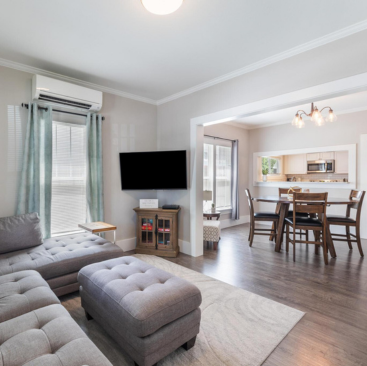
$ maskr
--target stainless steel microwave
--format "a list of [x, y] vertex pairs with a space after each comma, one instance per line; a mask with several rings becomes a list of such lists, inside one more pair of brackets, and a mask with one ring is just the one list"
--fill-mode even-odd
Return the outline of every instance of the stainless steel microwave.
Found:
[[308, 161], [307, 164], [307, 172], [308, 174], [313, 173], [334, 173], [335, 171], [335, 160], [317, 160], [315, 161]]

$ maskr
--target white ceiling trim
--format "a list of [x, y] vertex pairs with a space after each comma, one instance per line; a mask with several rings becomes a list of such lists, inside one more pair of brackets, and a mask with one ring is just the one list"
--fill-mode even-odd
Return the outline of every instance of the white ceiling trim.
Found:
[[150, 104], [157, 105], [157, 103], [155, 100], [139, 96], [122, 91], [115, 89], [92, 83], [81, 80], [56, 73], [41, 69], [8, 60], [0, 58], [0, 66], [2, 66], [26, 72], [33, 74], [37, 74], [58, 79], [68, 82], [74, 83], [83, 86], [96, 90], [103, 92], [142, 102]]
[[316, 39], [275, 55], [252, 64], [245, 67], [208, 81], [170, 96], [157, 101], [157, 105], [160, 105], [188, 95], [223, 82], [254, 71], [277, 62], [327, 44], [354, 34], [367, 29], [367, 20], [366, 20]]

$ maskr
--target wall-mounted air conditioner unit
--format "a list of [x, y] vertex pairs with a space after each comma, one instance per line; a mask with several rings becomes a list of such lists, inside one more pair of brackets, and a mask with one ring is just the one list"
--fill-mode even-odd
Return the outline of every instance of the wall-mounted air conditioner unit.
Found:
[[99, 111], [102, 106], [102, 92], [83, 87], [73, 84], [42, 76], [40, 75], [34, 75], [32, 81], [32, 96], [35, 101], [47, 102], [63, 107], [83, 109], [89, 111]]

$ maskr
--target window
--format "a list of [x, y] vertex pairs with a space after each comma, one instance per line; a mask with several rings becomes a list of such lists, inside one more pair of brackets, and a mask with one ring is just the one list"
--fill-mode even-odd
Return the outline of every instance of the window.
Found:
[[57, 122], [53, 122], [53, 155], [51, 221], [51, 233], [52, 235], [75, 231], [79, 231], [78, 224], [86, 222], [87, 213], [86, 192], [86, 130], [84, 125], [70, 124]]
[[231, 160], [232, 150], [230, 142], [220, 141], [216, 140], [213, 142], [204, 143], [204, 160], [203, 164], [204, 168], [203, 175], [203, 189], [208, 190], [213, 192], [213, 201], [204, 202], [204, 211], [209, 211], [211, 203], [215, 204], [216, 208], [222, 210], [227, 209], [231, 209]]
[[280, 159], [275, 157], [262, 157], [262, 171], [266, 170], [269, 172], [266, 174], [280, 174]]

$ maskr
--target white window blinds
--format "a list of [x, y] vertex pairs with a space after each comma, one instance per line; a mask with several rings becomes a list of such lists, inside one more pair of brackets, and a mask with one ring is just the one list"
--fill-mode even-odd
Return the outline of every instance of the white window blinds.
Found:
[[86, 130], [84, 125], [68, 124], [57, 122], [53, 122], [53, 151], [52, 184], [51, 223], [51, 235], [80, 230], [77, 224], [86, 222], [87, 211], [86, 196]]

